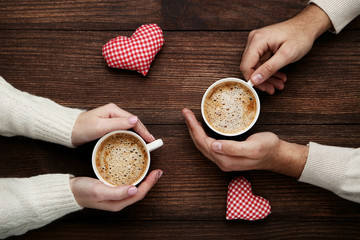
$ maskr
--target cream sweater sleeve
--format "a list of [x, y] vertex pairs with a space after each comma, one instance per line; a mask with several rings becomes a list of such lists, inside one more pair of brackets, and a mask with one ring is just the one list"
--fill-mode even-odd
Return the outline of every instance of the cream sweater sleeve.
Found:
[[355, 202], [360, 203], [360, 148], [356, 149], [321, 145], [316, 143], [310, 142], [309, 145], [309, 155], [303, 171], [299, 181], [309, 183], [324, 188], [333, 192], [341, 197]]
[[[5, 238], [12, 235], [21, 235], [29, 230], [41, 227], [64, 215], [83, 208], [76, 201], [71, 190], [69, 180], [71, 176], [68, 174], [50, 174], [27, 178], [0, 178], [0, 238]], [[17, 90], [0, 77], [0, 135], [7, 136], [11, 136], [20, 135], [33, 138], [60, 144], [70, 147], [72, 147], [71, 138], [72, 130], [76, 120], [81, 110], [73, 109], [64, 107], [48, 99], [39, 97]]]
[[333, 25], [334, 31], [336, 34], [340, 32], [344, 27], [359, 15], [360, 15], [360, 0], [310, 0], [309, 4], [310, 3], [313, 3], [317, 5], [327, 14], [331, 21]]
[[0, 179], [0, 238], [3, 239], [9, 236], [16, 235], [20, 235], [32, 229], [39, 228], [69, 213], [82, 209], [77, 203], [71, 191], [69, 184], [69, 179], [70, 175], [66, 174], [51, 174], [47, 175], [41, 175], [29, 178], [4, 178]]
[[72, 129], [78, 116], [82, 111], [78, 109], [64, 107], [46, 98], [35, 96], [25, 92], [19, 91], [8, 83], [0, 76], [0, 135], [5, 136], [12, 136], [19, 135], [41, 140], [59, 144], [69, 147], [73, 147], [71, 140]]

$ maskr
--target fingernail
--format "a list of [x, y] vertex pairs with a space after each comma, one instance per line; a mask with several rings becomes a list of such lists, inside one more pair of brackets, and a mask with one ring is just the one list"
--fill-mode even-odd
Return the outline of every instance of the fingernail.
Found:
[[138, 191], [139, 190], [135, 187], [130, 187], [128, 190], [128, 195], [135, 195]]
[[257, 74], [253, 76], [252, 79], [251, 79], [254, 84], [258, 84], [262, 81], [263, 77], [261, 74]]
[[218, 152], [221, 151], [222, 145], [220, 142], [215, 142], [212, 144], [212, 148], [213, 150]]
[[151, 136], [154, 141], [155, 139], [155, 138], [152, 134]]
[[128, 119], [128, 120], [131, 125], [136, 124], [138, 121], [138, 117], [137, 116], [133, 116]]
[[157, 178], [160, 179], [162, 177], [163, 173], [163, 171], [159, 170], [157, 174]]

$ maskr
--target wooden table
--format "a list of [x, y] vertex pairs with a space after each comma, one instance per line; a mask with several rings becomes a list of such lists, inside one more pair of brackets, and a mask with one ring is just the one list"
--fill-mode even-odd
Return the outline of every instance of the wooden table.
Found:
[[[180, 111], [185, 107], [192, 109], [200, 121], [200, 104], [203, 93], [212, 82], [225, 77], [242, 77], [239, 66], [249, 32], [254, 29], [285, 20], [293, 16], [307, 5], [308, 0], [248, 0], [238, 1], [162, 0], [126, 1], [97, 0], [67, 1], [48, 1], [2, 0], [0, 4], [0, 74], [18, 89], [49, 98], [68, 107], [91, 109], [112, 102], [140, 117], [154, 136], [164, 140], [165, 145], [152, 154], [152, 169], [162, 168], [164, 176], [142, 201], [116, 213], [87, 209], [66, 216], [44, 227], [15, 238], [22, 239], [309, 239], [317, 238], [332, 239], [360, 239], [360, 205], [340, 198], [332, 193], [285, 176], [265, 171], [223, 172], [195, 149]], [[285, 89], [271, 96], [259, 91], [262, 106], [261, 115], [255, 127], [247, 134], [235, 139], [242, 140], [254, 132], [272, 131], [285, 140], [302, 144], [314, 141], [323, 144], [351, 147], [360, 147], [360, 21], [358, 17], [338, 35], [326, 33], [316, 41], [311, 52], [301, 60], [283, 69], [289, 78]], [[0, 137], [0, 177], [25, 177], [48, 173], [71, 173], [77, 176], [95, 176], [90, 165], [91, 153], [95, 141], [74, 149], [22, 137]], [[165, 44], [154, 60], [146, 78], [136, 72], [108, 68], [101, 54], [102, 46], [109, 40], [119, 35], [130, 36], [138, 26], [155, 22], [164, 30]], [[244, 176], [251, 182], [255, 194], [268, 198], [272, 207], [272, 214], [266, 219], [254, 222], [225, 220], [227, 186], [232, 178], [240, 175]]]

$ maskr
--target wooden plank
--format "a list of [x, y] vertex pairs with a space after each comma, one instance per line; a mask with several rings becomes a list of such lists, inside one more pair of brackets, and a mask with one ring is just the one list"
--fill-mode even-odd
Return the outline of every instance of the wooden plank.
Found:
[[[185, 125], [149, 125], [149, 130], [158, 138], [163, 138], [164, 146], [152, 153], [152, 160], [151, 169], [163, 169], [164, 175], [143, 201], [127, 208], [120, 213], [109, 213], [98, 211], [86, 210], [80, 218], [87, 218], [93, 215], [94, 218], [112, 221], [131, 219], [136, 220], [223, 220], [225, 215], [227, 185], [234, 176], [243, 175], [252, 183], [254, 193], [268, 199], [272, 206], [272, 221], [282, 221], [290, 217], [293, 221], [323, 221], [327, 220], [340, 221], [349, 221], [353, 219], [360, 219], [360, 205], [344, 200], [325, 190], [306, 184], [298, 182], [294, 179], [277, 174], [264, 171], [255, 171], [224, 173], [218, 167], [203, 156], [195, 147], [189, 136]], [[86, 176], [95, 177], [91, 167], [91, 155], [95, 142], [90, 143], [75, 149], [71, 149], [53, 144], [18, 137], [12, 138], [0, 137], [0, 177], [27, 177], [39, 174], [54, 173], [70, 173], [76, 176]], [[360, 129], [360, 125], [271, 125], [258, 125], [254, 131], [272, 131], [276, 133], [284, 140], [304, 144], [311, 140], [322, 144], [337, 145], [347, 147], [357, 147], [360, 140], [358, 133]]]
[[[309, 0], [284, 1], [270, 0], [266, 1], [258, 0], [247, 0], [239, 1], [225, 0], [221, 1], [187, 0], [165, 0], [119, 1], [107, 0], [103, 1], [95, 0], [70, 1], [66, 0], [46, 1], [32, 1], [22, 0], [18, 1], [4, 0], [0, 4], [0, 29], [46, 29], [69, 30], [133, 30], [143, 24], [156, 23], [165, 30], [251, 30], [289, 19], [303, 9], [307, 4]], [[347, 29], [360, 28], [360, 20], [358, 17]]]
[[[211, 83], [225, 77], [242, 77], [239, 68], [242, 52], [245, 47], [248, 32], [165, 32], [165, 45], [153, 62], [148, 76], [144, 77], [137, 72], [108, 68], [101, 55], [101, 48], [104, 43], [119, 34], [129, 36], [130, 32], [77, 32], [55, 31], [4, 31], [0, 38], [0, 71], [3, 77], [16, 87], [33, 94], [50, 98], [63, 105], [81, 108], [93, 108], [111, 102], [138, 115], [148, 124], [182, 124], [180, 112], [184, 106], [199, 112], [202, 95]], [[298, 62], [291, 65], [284, 69], [288, 76], [288, 81], [284, 90], [272, 96], [260, 93], [262, 107], [259, 124], [358, 124], [360, 119], [360, 67], [360, 35], [350, 31], [338, 35], [326, 34], [316, 42], [311, 53]]]
[[301, 222], [295, 222], [290, 219], [283, 219], [283, 221], [273, 221], [270, 216], [268, 219], [259, 222], [233, 221], [166, 221], [109, 221], [103, 222], [103, 219], [92, 218], [79, 222], [76, 220], [60, 221], [56, 222], [37, 230], [31, 231], [24, 235], [16, 239], [75, 239], [79, 240], [116, 238], [127, 239], [228, 239], [301, 239], [338, 239], [343, 237], [342, 233], [346, 233], [346, 239], [358, 239], [358, 221], [340, 222], [336, 221], [318, 222], [307, 221]]

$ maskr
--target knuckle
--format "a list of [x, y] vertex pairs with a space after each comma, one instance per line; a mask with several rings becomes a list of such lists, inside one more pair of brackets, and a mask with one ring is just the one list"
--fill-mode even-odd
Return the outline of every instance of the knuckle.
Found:
[[258, 35], [259, 31], [260, 30], [254, 29], [256, 30], [252, 30], [249, 34], [249, 39], [251, 39], [255, 36]]
[[111, 110], [117, 108], [117, 105], [113, 103], [109, 103], [106, 105], [106, 109], [107, 108]]
[[279, 52], [279, 53], [281, 56], [281, 58], [286, 59], [290, 59], [294, 58], [294, 55], [295, 57], [297, 51], [296, 50], [294, 47], [288, 46], [290, 47], [282, 48]]
[[240, 65], [240, 70], [243, 74], [247, 73], [248, 69], [247, 65], [245, 64], [247, 63], [241, 62]]
[[250, 32], [249, 37], [251, 36], [252, 41], [256, 41], [255, 42], [259, 41], [263, 41], [264, 39], [263, 32], [259, 30], [254, 30]]

